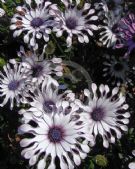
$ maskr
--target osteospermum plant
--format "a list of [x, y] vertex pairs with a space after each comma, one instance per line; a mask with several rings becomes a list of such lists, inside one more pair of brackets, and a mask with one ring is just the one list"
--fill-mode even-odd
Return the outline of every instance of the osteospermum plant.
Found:
[[[27, 95], [24, 100], [24, 103], [28, 103], [33, 107], [28, 110], [30, 114], [34, 113], [36, 116], [40, 116], [45, 113], [46, 114], [51, 115], [53, 111], [54, 112], [57, 111], [57, 106], [61, 107], [63, 102], [67, 108], [67, 114], [69, 110], [70, 112], [70, 108], [69, 103], [73, 101], [75, 99], [75, 95], [71, 90], [67, 90], [62, 93], [59, 93], [59, 86], [58, 82], [54, 79], [50, 77], [48, 77], [35, 89], [36, 90], [32, 93], [27, 94]], [[22, 109], [23, 110], [19, 112], [22, 114], [24, 114], [26, 111]], [[31, 98], [31, 102], [30, 103], [29, 98]]]
[[[127, 167], [134, 169], [135, 165], [134, 160], [131, 154], [135, 155], [133, 146], [128, 154], [127, 150], [134, 137], [134, 133], [127, 135], [121, 139], [122, 135], [128, 130], [132, 124], [132, 117], [131, 120], [131, 125], [129, 125], [130, 113], [134, 120], [134, 113], [128, 110], [133, 107], [134, 102], [134, 98], [128, 98], [120, 92], [120, 87], [124, 84], [128, 86], [132, 83], [130, 95], [135, 82], [134, 73], [134, 69], [130, 68], [128, 64], [131, 60], [126, 58], [120, 57], [121, 50], [116, 49], [126, 47], [127, 52], [122, 51], [123, 56], [128, 56], [134, 51], [135, 45], [134, 41], [135, 27], [135, 17], [134, 13], [123, 11], [129, 2], [124, 3], [124, 0], [114, 0], [110, 1], [106, 0], [62, 0], [58, 1], [42, 0], [18, 0], [14, 1], [8, 0], [1, 0], [0, 13], [0, 63], [0, 106], [5, 110], [0, 113], [0, 140], [2, 149], [6, 150], [5, 139], [9, 143], [8, 147], [10, 150], [9, 155], [3, 160], [6, 164], [5, 168], [11, 168], [13, 164], [9, 167], [10, 161], [14, 164], [14, 154], [18, 149], [14, 146], [14, 142], [19, 143], [23, 160], [29, 161], [29, 165], [22, 168], [53, 169], [95, 168], [102, 167], [112, 169], [117, 168], [118, 163], [114, 164], [114, 161], [121, 160], [119, 168], [124, 169]], [[15, 59], [9, 59], [9, 57], [16, 58], [16, 54], [11, 56], [13, 50], [18, 51], [19, 58]], [[17, 155], [17, 168], [22, 167], [22, 158], [19, 162]], [[15, 133], [14, 125], [17, 129], [17, 138], [12, 137], [11, 132]], [[105, 53], [111, 53], [106, 59], [103, 57]], [[11, 32], [1, 30], [6, 30], [5, 25], [10, 28]], [[110, 3], [116, 5], [110, 10]], [[0, 164], [3, 168], [3, 164], [0, 157]], [[13, 154], [13, 159], [7, 159]], [[5, 111], [9, 105], [9, 112]], [[11, 45], [15, 43], [15, 49]], [[106, 80], [101, 79], [104, 75]], [[10, 127], [14, 121], [17, 122]], [[110, 151], [110, 144], [113, 144]], [[85, 89], [87, 84], [89, 89]], [[112, 150], [116, 148], [119, 151]], [[96, 41], [97, 45], [92, 42]], [[20, 47], [20, 52], [17, 48]], [[4, 139], [1, 138], [4, 134]]]
[[[31, 125], [27, 123], [20, 126], [19, 130], [23, 133], [31, 133], [33, 136], [33, 138], [24, 138], [20, 143], [21, 147], [25, 148], [24, 149], [21, 154], [25, 157], [23, 158], [29, 159], [29, 165], [32, 166], [37, 163], [37, 169], [45, 168], [47, 165], [48, 167], [47, 168], [56, 168], [55, 159], [58, 158], [60, 163], [60, 168], [74, 168], [74, 165], [80, 165], [81, 161], [81, 159], [85, 158], [90, 149], [86, 141], [89, 136], [85, 133], [86, 130], [83, 124], [83, 123], [79, 125], [76, 123], [81, 122], [81, 118], [80, 120], [73, 120], [73, 115], [72, 117], [70, 113], [66, 115], [62, 114], [65, 112], [60, 113], [59, 115], [59, 112], [53, 116], [49, 116], [45, 114], [44, 113], [42, 117], [34, 117], [27, 119], [34, 121], [37, 125], [38, 126], [34, 129]], [[84, 141], [79, 141], [80, 137], [84, 139]]]
[[61, 0], [61, 1], [64, 5], [64, 11], [63, 11], [60, 9], [51, 9], [50, 12], [55, 18], [54, 17], [55, 22], [56, 20], [57, 26], [53, 28], [53, 31], [56, 32], [56, 36], [59, 37], [60, 37], [65, 34], [66, 34], [66, 39], [67, 47], [69, 47], [72, 45], [73, 39], [74, 38], [76, 37], [77, 38], [79, 43], [89, 43], [89, 37], [94, 35], [94, 31], [98, 30], [98, 26], [96, 24], [97, 19], [98, 21], [98, 17], [94, 8], [90, 3], [84, 3], [83, 7], [81, 4], [81, 10], [79, 7], [80, 1], [77, 0], [74, 2], [70, 0]]
[[[50, 1], [36, 1], [26, 0], [24, 5], [22, 6], [18, 6], [16, 10], [17, 12], [13, 17], [11, 20], [11, 24], [10, 29], [14, 31], [13, 36], [16, 37], [21, 36], [19, 35], [23, 34], [23, 38], [24, 42], [30, 45], [34, 50], [38, 49], [38, 41], [41, 39], [43, 39], [45, 43], [49, 41], [49, 34], [51, 34], [51, 27], [55, 26], [55, 21], [53, 20], [52, 19], [50, 14], [49, 13], [50, 9], [56, 9], [56, 5], [51, 3]], [[35, 3], [35, 7], [33, 7], [33, 3]]]
[[49, 59], [44, 56], [44, 52], [41, 54], [37, 54], [39, 53], [32, 51], [34, 50], [30, 50], [26, 52], [22, 46], [21, 45], [20, 51], [18, 53], [22, 61], [23, 62], [21, 62], [23, 66], [26, 71], [26, 73], [28, 73], [32, 79], [32, 82], [35, 83], [39, 84], [47, 77], [52, 75], [56, 75], [56, 76], [60, 77], [64, 74], [63, 73], [62, 59], [54, 56], [53, 55], [51, 59]]
[[2, 108], [9, 100], [10, 102], [10, 109], [13, 109], [14, 103], [16, 100], [16, 105], [19, 106], [21, 102], [22, 95], [22, 91], [28, 90], [26, 88], [26, 87], [29, 83], [30, 82], [30, 78], [27, 78], [26, 73], [26, 71], [20, 63], [17, 63], [15, 59], [11, 60], [8, 61], [10, 62], [3, 66], [3, 71], [0, 72], [0, 95], [3, 99], [2, 103], [0, 105]]
[[[103, 146], [107, 148], [109, 147], [109, 142], [111, 143], [115, 143], [115, 137], [119, 139], [122, 137], [121, 131], [126, 131], [128, 130], [127, 125], [129, 122], [130, 113], [128, 111], [128, 104], [126, 104], [125, 99], [125, 97], [121, 94], [123, 93], [119, 93], [119, 90], [116, 86], [111, 92], [108, 85], [101, 85], [100, 84], [99, 89], [96, 84], [93, 83], [91, 87], [92, 89], [92, 93], [87, 89], [84, 90], [84, 94], [87, 98], [87, 102], [84, 104], [79, 100], [75, 100], [79, 107], [82, 108], [86, 114], [86, 120], [89, 125], [89, 133], [92, 134], [96, 138], [98, 134], [102, 137], [103, 141]], [[115, 131], [115, 136], [114, 134]]]

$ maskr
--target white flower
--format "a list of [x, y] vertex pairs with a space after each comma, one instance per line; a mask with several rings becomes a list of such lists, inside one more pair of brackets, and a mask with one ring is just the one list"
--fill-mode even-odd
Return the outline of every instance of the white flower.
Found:
[[[128, 167], [131, 169], [135, 169], [135, 162], [131, 162]], [[135, 150], [133, 150], [132, 153], [135, 157]]]
[[[27, 122], [21, 125], [19, 129], [19, 132], [23, 134], [27, 134], [25, 133], [31, 134], [32, 138], [25, 138], [21, 140], [20, 144], [24, 149], [21, 154], [24, 158], [29, 159], [29, 165], [32, 166], [36, 164], [37, 162], [37, 169], [42, 169], [46, 168], [51, 169], [55, 169], [58, 167], [55, 163], [56, 157], [60, 164], [59, 168], [64, 169], [73, 169], [75, 165], [80, 165], [81, 161], [81, 159], [85, 159], [85, 158], [90, 150], [89, 146], [88, 145], [88, 141], [93, 142], [93, 138], [92, 136], [87, 134], [88, 126], [85, 125], [83, 121], [83, 117], [77, 113], [76, 115], [76, 112], [78, 108], [75, 106], [71, 106], [71, 108], [70, 113], [66, 114], [65, 112], [67, 108], [63, 106], [62, 108], [63, 112], [59, 113], [59, 111], [53, 115], [51, 116], [47, 114], [42, 114], [42, 116], [36, 116], [31, 113], [28, 113], [28, 114], [25, 118]], [[34, 123], [34, 128], [32, 124], [32, 123]]]
[[59, 10], [50, 10], [50, 14], [54, 16], [55, 16], [55, 20], [58, 24], [58, 26], [54, 27], [53, 31], [56, 32], [56, 36], [59, 37], [61, 37], [66, 31], [67, 37], [66, 39], [67, 45], [69, 48], [72, 44], [73, 37], [77, 37], [79, 42], [82, 43], [89, 43], [89, 39], [88, 35], [93, 36], [93, 31], [98, 29], [99, 28], [95, 25], [95, 21], [99, 20], [98, 19], [98, 16], [95, 14], [96, 10], [91, 8], [91, 4], [87, 3], [86, 2], [82, 8], [83, 9], [78, 9], [78, 5], [79, 1], [76, 2], [76, 5], [73, 4], [72, 1], [65, 0], [61, 1], [64, 3], [65, 7], [65, 11], [63, 12]]
[[[50, 77], [47, 77], [42, 83], [42, 84], [37, 86], [39, 87], [30, 95], [29, 93], [28, 98], [29, 99], [24, 100], [24, 103], [28, 103], [33, 107], [28, 110], [30, 114], [31, 113], [32, 113], [37, 116], [40, 116], [45, 113], [48, 114], [56, 113], [57, 112], [57, 108], [64, 106], [65, 103], [65, 106], [68, 106], [70, 101], [71, 103], [75, 98], [75, 94], [70, 90], [66, 90], [64, 93], [60, 94], [59, 93], [59, 86], [58, 82]], [[20, 112], [20, 114], [22, 114], [26, 113], [25, 110], [22, 109]], [[31, 96], [32, 102], [28, 101]], [[67, 114], [69, 112], [68, 108], [67, 110]], [[60, 111], [62, 111], [61, 109]], [[27, 114], [26, 115], [27, 117]]]
[[105, 21], [106, 24], [104, 26], [102, 25], [99, 26], [99, 32], [100, 30], [99, 37], [99, 41], [102, 42], [103, 46], [106, 46], [107, 48], [112, 47], [114, 47], [116, 43], [118, 38], [117, 39], [117, 35], [116, 32], [114, 28], [116, 24], [119, 21], [117, 20], [116, 20], [115, 16], [111, 13], [110, 12], [106, 4], [104, 4], [104, 12], [106, 20]]
[[35, 4], [36, 4], [36, 8], [33, 8], [32, 5], [33, 2], [30, 0], [25, 0], [26, 4], [26, 5], [17, 7], [17, 12], [11, 20], [11, 24], [10, 28], [11, 30], [15, 30], [13, 36], [15, 37], [20, 36], [23, 32], [24, 34], [24, 41], [25, 43], [29, 43], [35, 50], [38, 48], [38, 43], [39, 39], [43, 38], [45, 42], [48, 42], [49, 40], [49, 35], [51, 32], [50, 26], [54, 26], [54, 21], [50, 18], [49, 11], [52, 8], [56, 8], [55, 4], [52, 5], [52, 3], [48, 1], [43, 2], [45, 1], [37, 0], [39, 1], [34, 0]]
[[63, 70], [62, 63], [62, 59], [60, 58], [53, 58], [49, 60], [50, 59], [44, 59], [44, 55], [42, 54], [40, 55], [30, 51], [26, 53], [23, 47], [21, 47], [21, 49], [19, 53], [17, 54], [21, 57], [22, 61], [22, 64], [28, 73], [32, 78], [32, 82], [38, 82], [39, 85], [46, 77], [47, 77], [53, 74], [55, 74], [57, 76], [61, 76], [63, 75], [62, 70]]
[[0, 95], [1, 97], [5, 96], [4, 100], [3, 101], [0, 105], [2, 108], [10, 99], [10, 109], [12, 109], [14, 105], [14, 101], [15, 99], [18, 107], [21, 101], [20, 99], [22, 96], [22, 90], [24, 90], [24, 88], [29, 80], [28, 78], [27, 80], [27, 74], [26, 76], [25, 71], [21, 64], [18, 63], [14, 60], [10, 60], [8, 64], [3, 67], [3, 72], [4, 73], [0, 72]]
[[92, 133], [95, 137], [96, 139], [97, 135], [101, 135], [103, 139], [103, 146], [107, 148], [109, 146], [109, 142], [111, 143], [115, 143], [115, 135], [119, 140], [121, 137], [121, 130], [126, 131], [127, 131], [127, 124], [129, 123], [129, 119], [130, 115], [128, 111], [127, 113], [128, 106], [125, 102], [125, 97], [120, 93], [119, 95], [119, 90], [116, 86], [111, 92], [108, 86], [109, 85], [100, 85], [98, 91], [96, 84], [92, 83], [92, 89], [93, 95], [90, 91], [86, 89], [84, 90], [84, 94], [88, 99], [88, 103], [84, 104], [83, 105], [80, 101], [76, 101], [79, 106], [86, 112], [86, 116], [88, 119], [87, 123], [88, 121], [90, 128], [90, 133]]

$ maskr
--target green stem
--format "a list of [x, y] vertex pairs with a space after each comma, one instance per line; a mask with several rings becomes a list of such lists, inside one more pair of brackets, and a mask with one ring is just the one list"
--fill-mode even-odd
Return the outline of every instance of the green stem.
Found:
[[51, 35], [55, 43], [61, 52], [61, 53], [65, 55], [64, 51], [63, 50], [57, 41], [54, 35], [53, 36], [53, 32]]

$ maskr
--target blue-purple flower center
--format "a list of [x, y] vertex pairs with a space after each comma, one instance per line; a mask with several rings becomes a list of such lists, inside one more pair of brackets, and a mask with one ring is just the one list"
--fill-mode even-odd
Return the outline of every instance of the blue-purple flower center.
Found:
[[76, 18], [72, 17], [70, 17], [66, 19], [66, 26], [70, 29], [75, 29], [77, 25], [77, 21]]
[[120, 72], [118, 71], [122, 71], [124, 67], [123, 66], [121, 63], [116, 63], [114, 66], [114, 70]]
[[42, 25], [43, 25], [44, 22], [42, 18], [38, 17], [36, 18], [34, 18], [31, 22], [31, 26], [35, 28], [40, 27]]
[[48, 133], [48, 137], [51, 142], [56, 143], [60, 142], [63, 138], [63, 132], [62, 128], [55, 126], [51, 128], [50, 128]]
[[43, 66], [41, 65], [36, 65], [32, 67], [33, 77], [39, 77], [40, 76], [43, 69]]
[[56, 110], [56, 108], [55, 103], [51, 100], [47, 100], [49, 101], [45, 101], [43, 105], [43, 109], [48, 113], [50, 113]]
[[14, 91], [18, 89], [16, 88], [18, 88], [20, 83], [18, 82], [20, 81], [15, 80], [11, 81], [8, 85], [8, 89]]
[[91, 118], [95, 121], [100, 121], [104, 118], [105, 114], [105, 112], [103, 108], [101, 107], [96, 107], [96, 109], [95, 107], [91, 113]]

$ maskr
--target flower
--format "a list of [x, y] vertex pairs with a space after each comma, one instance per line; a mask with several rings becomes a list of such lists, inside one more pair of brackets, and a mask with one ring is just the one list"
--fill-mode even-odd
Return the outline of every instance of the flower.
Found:
[[104, 10], [104, 14], [106, 19], [105, 20], [105, 25], [103, 25], [99, 26], [99, 40], [103, 45], [104, 46], [108, 47], [106, 48], [113, 47], [114, 47], [117, 41], [117, 34], [115, 29], [116, 29], [115, 27], [118, 21], [118, 19], [116, 19], [116, 17], [112, 14], [114, 13], [110, 13], [110, 10], [109, 10], [107, 5], [105, 3], [103, 9]]
[[18, 63], [13, 59], [14, 60], [9, 60], [9, 64], [8, 62], [3, 68], [4, 73], [0, 72], [0, 95], [1, 97], [5, 96], [4, 100], [3, 101], [0, 105], [2, 108], [10, 99], [10, 109], [12, 109], [14, 105], [14, 101], [15, 99], [18, 107], [21, 101], [22, 94], [22, 90], [24, 90], [26, 85], [28, 84], [29, 80], [28, 78], [27, 80], [27, 75], [25, 73], [25, 69], [23, 69], [22, 65]]
[[[11, 30], [15, 30], [13, 36], [15, 37], [20, 36], [20, 34], [24, 33], [24, 41], [25, 43], [29, 43], [31, 47], [32, 47], [36, 50], [38, 47], [38, 42], [41, 38], [46, 42], [50, 41], [49, 40], [49, 35], [51, 32], [50, 26], [55, 26], [54, 22], [49, 14], [49, 10], [52, 8], [56, 9], [56, 5], [48, 1], [36, 1], [36, 0], [32, 2], [31, 0], [25, 0], [26, 4], [27, 5], [22, 6], [18, 6], [16, 10], [17, 10], [17, 12], [11, 20], [11, 24], [10, 28]], [[36, 8], [32, 8], [34, 2], [36, 6]]]
[[129, 55], [133, 50], [134, 48], [135, 50], [135, 25], [134, 27], [135, 23], [135, 15], [132, 13], [129, 14], [120, 20], [119, 25], [118, 23], [118, 28], [117, 28], [120, 33], [118, 42], [116, 46], [118, 48], [127, 48], [127, 52], [125, 53], [125, 57], [129, 56]]
[[[135, 169], [135, 162], [131, 162], [128, 167], [131, 169]], [[135, 150], [133, 150], [132, 153], [135, 157]]]
[[101, 135], [103, 139], [103, 146], [107, 148], [109, 147], [109, 142], [111, 143], [115, 143], [115, 135], [119, 140], [121, 137], [121, 130], [126, 131], [127, 131], [127, 126], [125, 126], [129, 123], [129, 119], [130, 115], [128, 111], [127, 113], [128, 106], [125, 102], [125, 97], [121, 95], [123, 94], [121, 92], [119, 95], [119, 90], [116, 86], [111, 92], [110, 90], [108, 86], [109, 85], [105, 85], [101, 84], [97, 90], [97, 85], [93, 83], [91, 87], [92, 89], [92, 93], [87, 89], [84, 90], [84, 94], [88, 99], [88, 103], [84, 104], [77, 100], [76, 99], [76, 104], [78, 104], [80, 108], [82, 108], [86, 114], [87, 123], [89, 123], [90, 129], [90, 133], [92, 133], [96, 139], [97, 135]]
[[102, 26], [100, 27], [99, 27], [101, 32], [100, 32], [99, 36], [100, 35], [99, 41], [103, 43], [102, 44], [108, 48], [111, 47], [115, 46], [117, 39], [116, 35], [112, 30], [112, 29], [107, 26]]
[[98, 28], [95, 23], [98, 19], [98, 16], [95, 14], [96, 10], [91, 8], [91, 4], [85, 2], [82, 8], [83, 9], [78, 9], [79, 1], [76, 2], [76, 4], [73, 4], [72, 1], [65, 0], [61, 0], [63, 3], [65, 7], [65, 11], [63, 12], [58, 9], [59, 10], [51, 10], [51, 15], [53, 15], [55, 16], [55, 20], [58, 24], [58, 26], [54, 27], [53, 31], [56, 32], [56, 36], [59, 37], [60, 37], [65, 33], [67, 34], [66, 43], [67, 41], [67, 45], [69, 48], [72, 44], [72, 41], [75, 36], [77, 37], [79, 42], [82, 43], [89, 43], [89, 39], [88, 35], [93, 36], [93, 31], [98, 29]]
[[[37, 164], [37, 169], [43, 169], [47, 167], [48, 169], [52, 168], [54, 169], [57, 167], [55, 163], [56, 158], [56, 156], [58, 160], [60, 165], [59, 168], [63, 169], [68, 168], [74, 168], [74, 165], [80, 165], [81, 161], [81, 159], [84, 159], [89, 151], [90, 151], [88, 144], [89, 141], [93, 141], [93, 137], [88, 135], [87, 132], [88, 128], [87, 127], [83, 122], [83, 118], [80, 114], [76, 114], [77, 109], [76, 105], [71, 107], [71, 111], [67, 114], [65, 113], [66, 109], [63, 105], [62, 110], [64, 111], [60, 112], [59, 113], [59, 108], [57, 112], [51, 116], [47, 114], [42, 114], [42, 116], [36, 116], [30, 113], [25, 118], [27, 122], [23, 124], [19, 127], [19, 132], [23, 134], [31, 134], [31, 138], [25, 138], [21, 140], [20, 145], [25, 149], [23, 150], [22, 150], [21, 154], [25, 159], [29, 159], [29, 165], [32, 166], [36, 164]], [[35, 124], [33, 128], [32, 123]]]
[[44, 59], [44, 57], [43, 53], [40, 55], [35, 52], [30, 51], [26, 53], [23, 47], [20, 48], [20, 52], [18, 52], [18, 54], [21, 58], [22, 59], [22, 63], [24, 67], [30, 75], [32, 78], [32, 82], [38, 82], [39, 85], [44, 79], [52, 74], [55, 74], [57, 76], [62, 76], [62, 59], [60, 58], [53, 58], [49, 60], [50, 59]]
[[134, 76], [135, 71], [132, 69], [130, 69], [127, 59], [125, 59], [121, 57], [120, 56], [117, 60], [116, 57], [107, 55], [107, 60], [102, 64], [105, 66], [103, 70], [104, 74], [102, 75], [108, 78], [107, 81], [109, 81], [114, 85], [118, 84], [116, 85], [118, 86], [122, 84], [132, 84], [130, 85], [134, 84], [132, 82], [132, 76]]
[[[29, 113], [33, 113], [37, 116], [41, 116], [43, 112], [44, 113], [49, 114], [56, 113], [57, 111], [57, 107], [62, 107], [61, 103], [65, 104], [66, 107], [70, 103], [66, 102], [67, 101], [71, 102], [70, 101], [74, 100], [75, 96], [75, 94], [70, 90], [66, 90], [64, 93], [60, 94], [59, 93], [59, 86], [58, 82], [50, 77], [48, 77], [42, 82], [41, 86], [40, 84], [36, 90], [30, 95], [29, 93], [28, 98], [27, 100], [27, 97], [24, 101], [24, 103], [28, 103], [30, 104], [32, 108], [29, 109]], [[22, 109], [22, 111], [20, 111], [20, 114], [24, 114], [25, 112], [26, 111]], [[32, 99], [32, 102], [28, 101], [29, 97], [33, 98]], [[67, 108], [67, 114], [69, 110]], [[64, 101], [65, 99], [65, 102], [62, 101]]]

